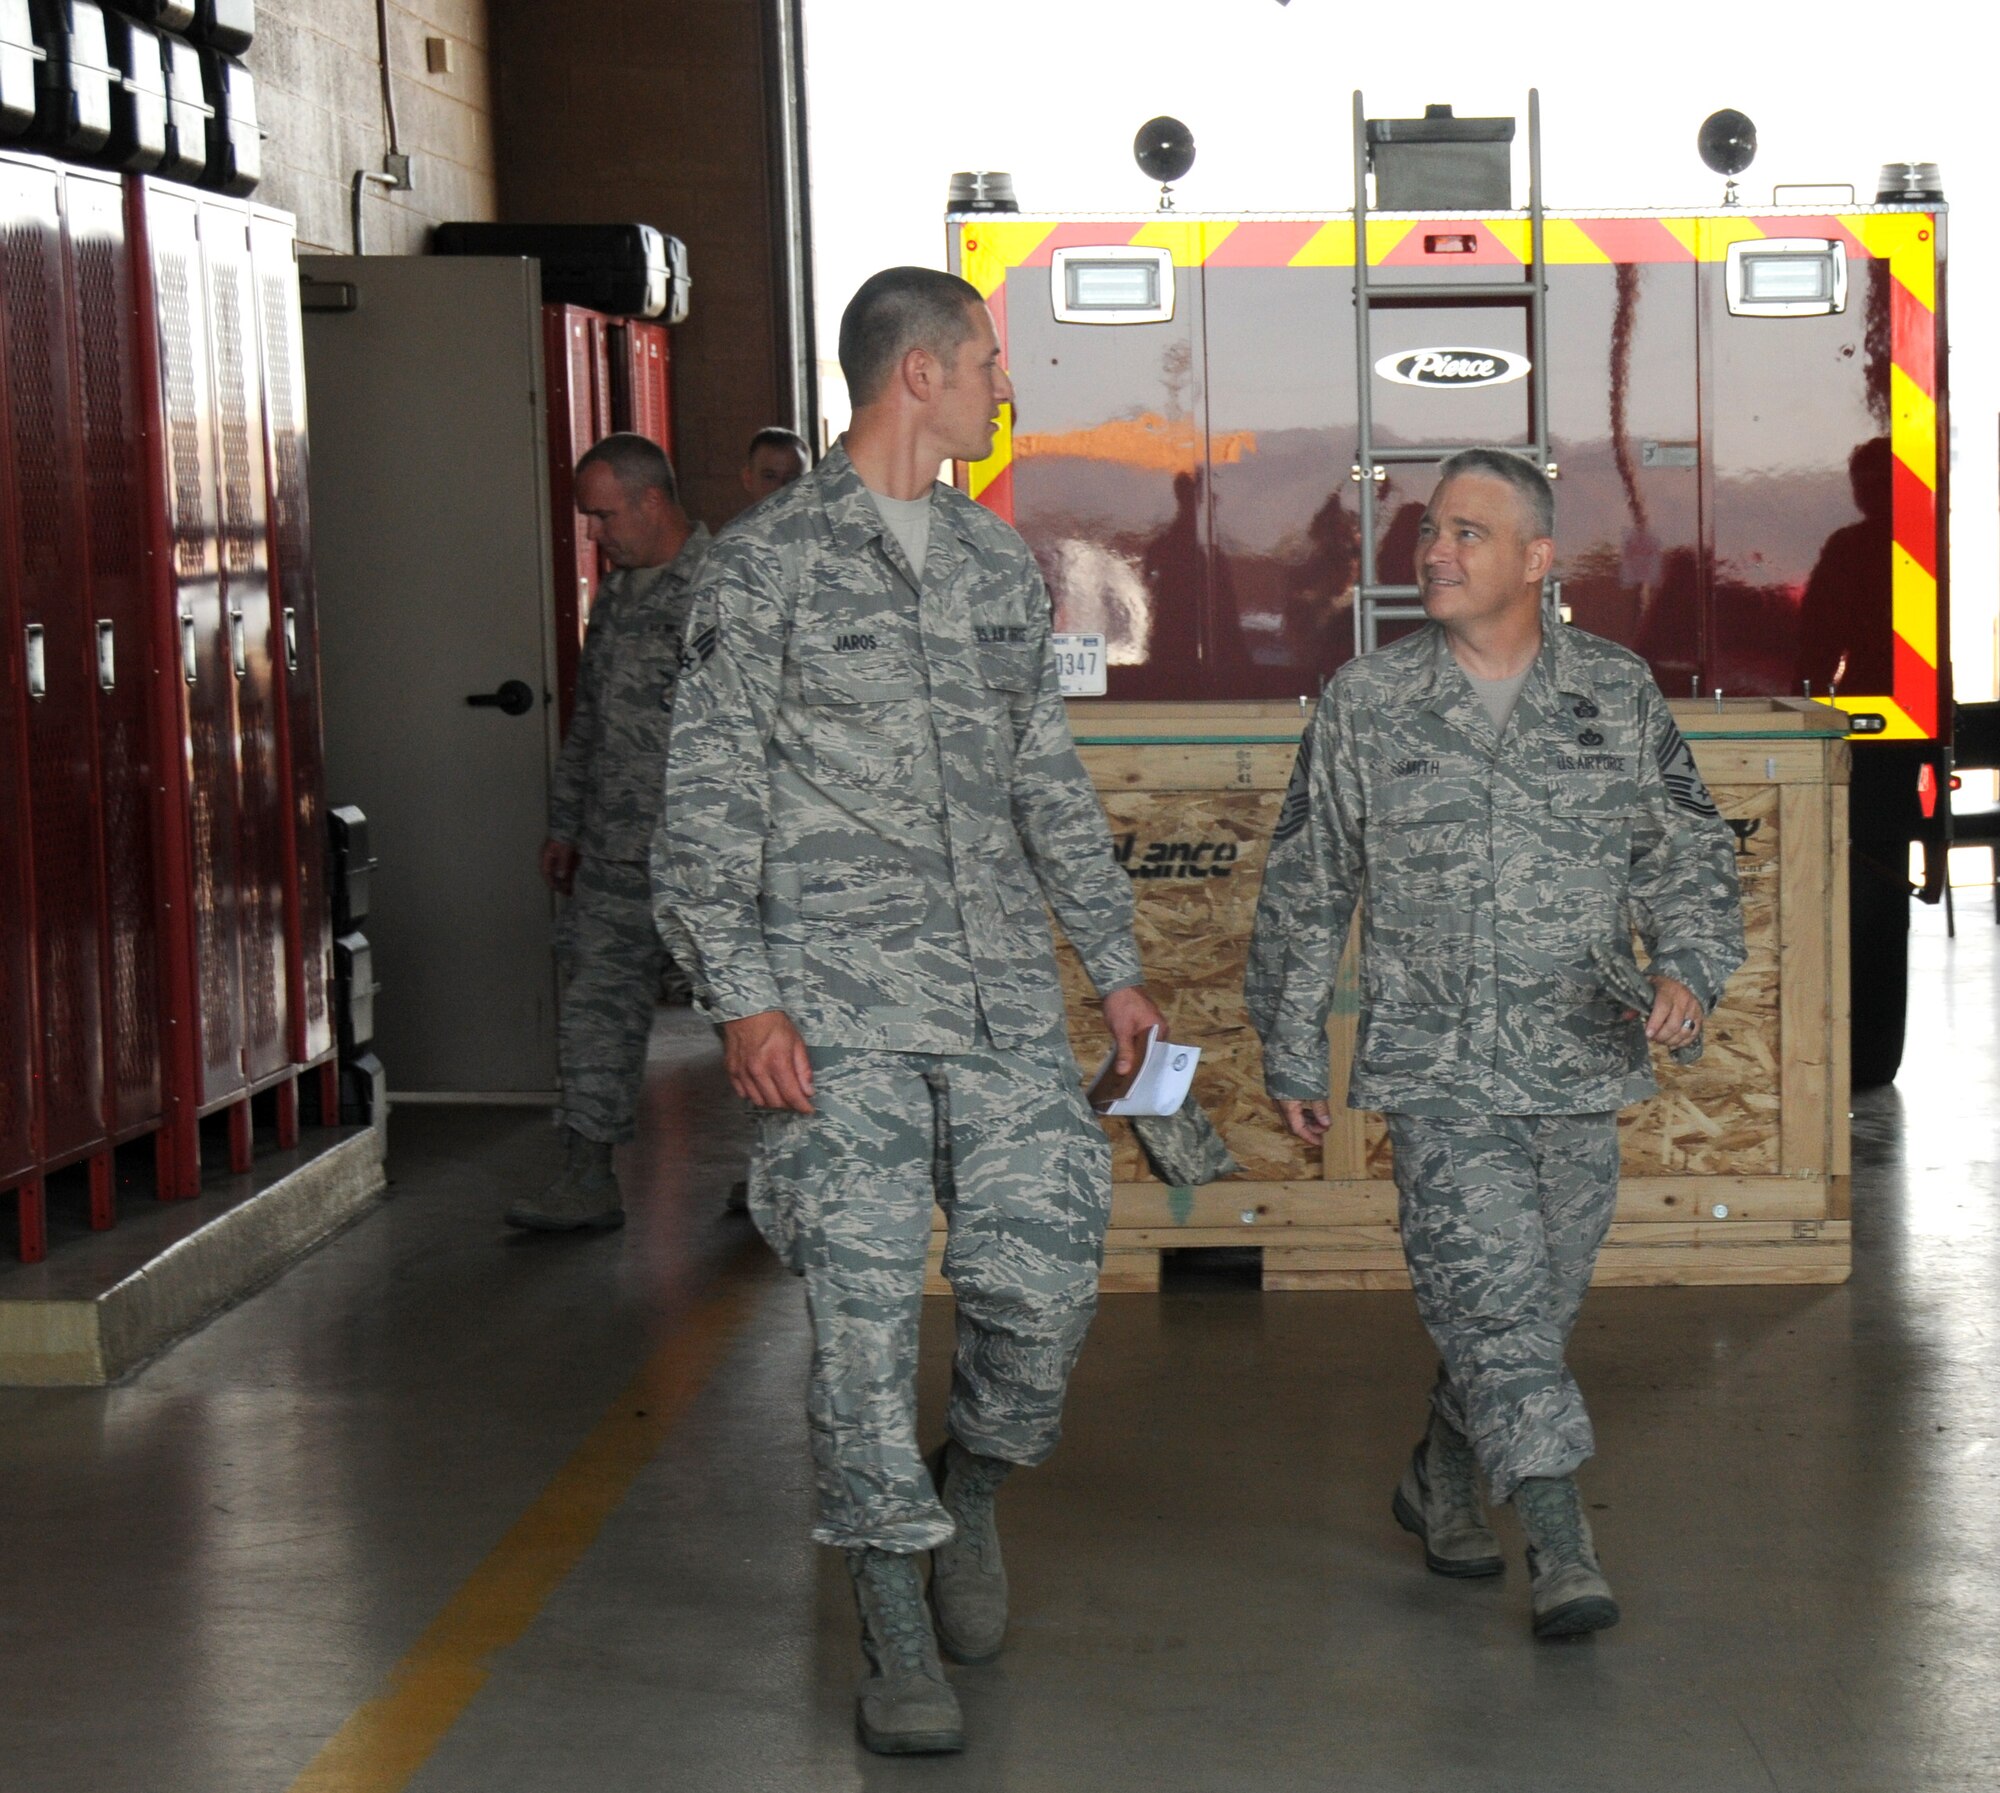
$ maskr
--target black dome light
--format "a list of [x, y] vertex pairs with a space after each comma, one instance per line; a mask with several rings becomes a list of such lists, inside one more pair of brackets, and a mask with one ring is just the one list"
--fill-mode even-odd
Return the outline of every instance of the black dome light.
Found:
[[1190, 129], [1178, 118], [1162, 115], [1147, 121], [1136, 134], [1133, 145], [1133, 155], [1141, 171], [1154, 180], [1170, 183], [1184, 177], [1196, 159], [1195, 143]]
[[1189, 128], [1177, 118], [1163, 115], [1147, 120], [1134, 137], [1133, 148], [1134, 161], [1147, 177], [1162, 183], [1160, 205], [1163, 210], [1172, 208], [1171, 183], [1183, 177], [1193, 165], [1196, 157], [1194, 138]]
[[[1747, 115], [1737, 110], [1726, 108], [1709, 115], [1698, 130], [1697, 147], [1702, 160], [1712, 171], [1732, 177], [1746, 170], [1754, 159], [1757, 147], [1756, 126]], [[1739, 203], [1734, 178], [1728, 178], [1723, 203], [1731, 206]]]

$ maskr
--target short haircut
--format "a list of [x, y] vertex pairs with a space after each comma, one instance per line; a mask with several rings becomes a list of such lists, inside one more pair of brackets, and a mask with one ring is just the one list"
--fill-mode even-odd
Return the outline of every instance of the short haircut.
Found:
[[1474, 448], [1457, 452], [1445, 460], [1439, 468], [1439, 485], [1454, 478], [1468, 475], [1494, 478], [1512, 487], [1523, 505], [1525, 518], [1530, 527], [1530, 538], [1554, 538], [1555, 504], [1552, 485], [1539, 466], [1519, 454], [1498, 449]]
[[795, 450], [809, 467], [812, 462], [811, 452], [803, 437], [784, 426], [767, 426], [758, 430], [750, 440], [745, 455], [746, 464], [760, 448], [769, 447]]
[[578, 476], [593, 465], [606, 467], [629, 493], [658, 488], [670, 502], [678, 502], [678, 487], [674, 468], [665, 451], [648, 438], [632, 432], [618, 432], [602, 438], [579, 459], [575, 471]]
[[912, 349], [922, 348], [950, 366], [961, 344], [975, 332], [968, 308], [982, 302], [978, 290], [959, 277], [938, 270], [918, 267], [895, 267], [877, 273], [862, 284], [844, 310], [839, 331], [838, 357], [852, 403], [860, 406], [877, 400], [903, 357]]

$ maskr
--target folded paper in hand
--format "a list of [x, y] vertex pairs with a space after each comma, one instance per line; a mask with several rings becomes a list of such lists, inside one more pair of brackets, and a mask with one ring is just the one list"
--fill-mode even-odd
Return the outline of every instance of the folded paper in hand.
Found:
[[1200, 1056], [1200, 1048], [1169, 1043], [1160, 1037], [1160, 1028], [1149, 1029], [1145, 1051], [1136, 1068], [1121, 1075], [1113, 1069], [1116, 1051], [1107, 1054], [1088, 1090], [1088, 1099], [1095, 1112], [1116, 1116], [1170, 1116], [1179, 1111], [1188, 1094]]

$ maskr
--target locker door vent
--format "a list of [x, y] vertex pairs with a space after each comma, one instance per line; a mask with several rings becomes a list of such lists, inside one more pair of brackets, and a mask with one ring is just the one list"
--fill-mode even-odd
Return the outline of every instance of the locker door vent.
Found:
[[159, 344], [164, 373], [164, 402], [173, 503], [175, 573], [182, 579], [201, 579], [209, 569], [198, 394], [195, 379], [195, 349], [190, 301], [191, 268], [186, 254], [163, 247], [155, 257]]

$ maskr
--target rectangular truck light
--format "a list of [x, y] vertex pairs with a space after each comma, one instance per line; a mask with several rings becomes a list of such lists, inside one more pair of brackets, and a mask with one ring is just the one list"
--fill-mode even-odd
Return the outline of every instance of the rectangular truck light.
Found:
[[1729, 311], [1734, 315], [1784, 317], [1826, 315], [1843, 311], [1846, 303], [1846, 246], [1835, 239], [1767, 239], [1736, 242], [1729, 247], [1724, 279]]
[[1174, 279], [1171, 253], [1166, 249], [1141, 246], [1111, 245], [1054, 251], [1051, 270], [1051, 300], [1058, 322], [1117, 324], [1161, 322], [1172, 319], [1174, 308]]

